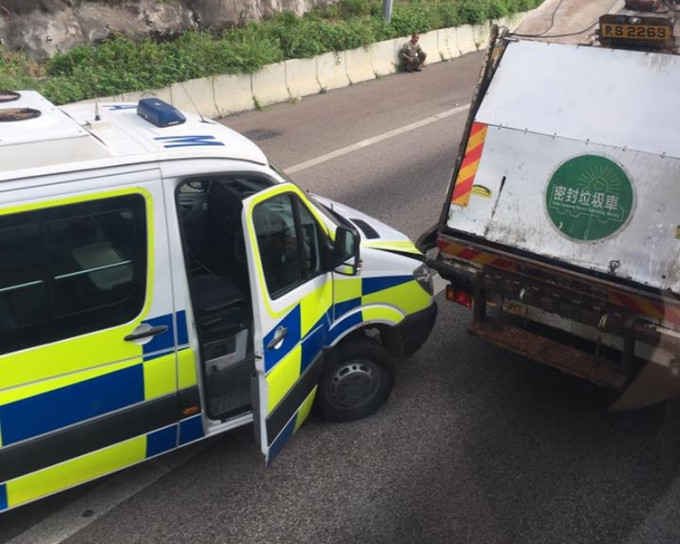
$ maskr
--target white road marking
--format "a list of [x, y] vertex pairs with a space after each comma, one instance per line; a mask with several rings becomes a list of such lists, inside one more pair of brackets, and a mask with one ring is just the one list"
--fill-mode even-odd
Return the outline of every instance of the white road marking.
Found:
[[399, 128], [384, 133], [358, 142], [312, 159], [284, 169], [286, 173], [291, 174], [310, 168], [358, 150], [378, 143], [388, 139], [425, 126], [453, 115], [467, 111], [471, 104], [466, 104], [443, 112]]
[[[59, 544], [145, 489], [186, 461], [202, 449], [199, 444], [176, 453], [171, 462], [163, 462], [164, 458], [144, 463], [132, 468], [125, 469], [119, 474], [107, 480], [86, 495], [71, 503], [56, 513], [5, 543], [6, 544]], [[410, 124], [358, 142], [285, 169], [290, 174], [318, 165], [352, 152], [419, 128], [468, 110], [470, 105], [466, 104]], [[448, 283], [437, 275], [434, 279], [435, 295], [441, 292]]]

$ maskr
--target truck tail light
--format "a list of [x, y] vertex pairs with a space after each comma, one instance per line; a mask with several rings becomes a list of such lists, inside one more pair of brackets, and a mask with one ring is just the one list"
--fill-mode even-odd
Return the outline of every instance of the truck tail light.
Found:
[[464, 306], [471, 308], [472, 306], [472, 295], [464, 291], [461, 290], [457, 290], [450, 284], [446, 286], [446, 296], [447, 300], [451, 301]]

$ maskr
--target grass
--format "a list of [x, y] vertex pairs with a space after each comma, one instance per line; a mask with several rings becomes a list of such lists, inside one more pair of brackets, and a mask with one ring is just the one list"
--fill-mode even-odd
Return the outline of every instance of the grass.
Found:
[[475, 24], [537, 7], [543, 0], [394, 0], [392, 20], [388, 25], [382, 18], [382, 0], [341, 0], [337, 5], [313, 10], [300, 18], [288, 11], [259, 22], [250, 22], [215, 35], [204, 31], [187, 31], [172, 41], [156, 41], [150, 38], [134, 39], [125, 35], [116, 35], [99, 45], [82, 45], [40, 64], [22, 53], [12, 52], [0, 46], [0, 89], [36, 89], [57, 105], [89, 98], [164, 87], [176, 82], [212, 75], [254, 73], [268, 64], [295, 58], [310, 58], [326, 52], [337, 52], [369, 45], [376, 42], [407, 35], [414, 31], [422, 32], [465, 24]]

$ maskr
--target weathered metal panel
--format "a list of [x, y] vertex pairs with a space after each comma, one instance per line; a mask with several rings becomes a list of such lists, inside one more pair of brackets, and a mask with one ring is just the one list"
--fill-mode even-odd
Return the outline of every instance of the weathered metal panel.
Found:
[[[677, 194], [680, 177], [680, 160], [629, 150], [494, 127], [489, 127], [474, 185], [486, 188], [484, 192], [473, 190], [467, 207], [452, 205], [448, 225], [453, 228], [481, 236], [491, 241], [593, 270], [631, 279], [642, 284], [665, 289], [677, 289], [680, 246], [678, 227], [680, 220], [680, 199]], [[576, 167], [562, 176], [563, 169], [575, 163]]]
[[467, 190], [455, 192], [447, 224], [451, 228], [476, 235], [503, 245], [680, 294], [680, 138], [675, 137], [680, 121], [680, 109], [673, 106], [672, 94], [680, 88], [680, 57], [529, 42], [510, 43], [477, 116], [474, 130], [484, 129], [471, 138], [467, 153], [473, 160], [464, 161], [458, 180], [467, 179]]
[[675, 55], [539, 42], [521, 41], [509, 43], [476, 118], [480, 122], [566, 138], [594, 142], [680, 157], [680, 140], [677, 136], [680, 123], [680, 108], [675, 107], [680, 86], [680, 56]]

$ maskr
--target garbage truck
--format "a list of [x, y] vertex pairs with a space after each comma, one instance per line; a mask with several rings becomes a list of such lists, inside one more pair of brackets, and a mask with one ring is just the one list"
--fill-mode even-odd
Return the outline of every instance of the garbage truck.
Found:
[[483, 63], [438, 223], [419, 238], [418, 245], [446, 283], [446, 299], [472, 308], [469, 333], [531, 359], [616, 392], [608, 408], [615, 411], [647, 406], [680, 395], [680, 110], [674, 101], [680, 84], [680, 56], [659, 49], [652, 51], [566, 44], [519, 38], [495, 26]]

